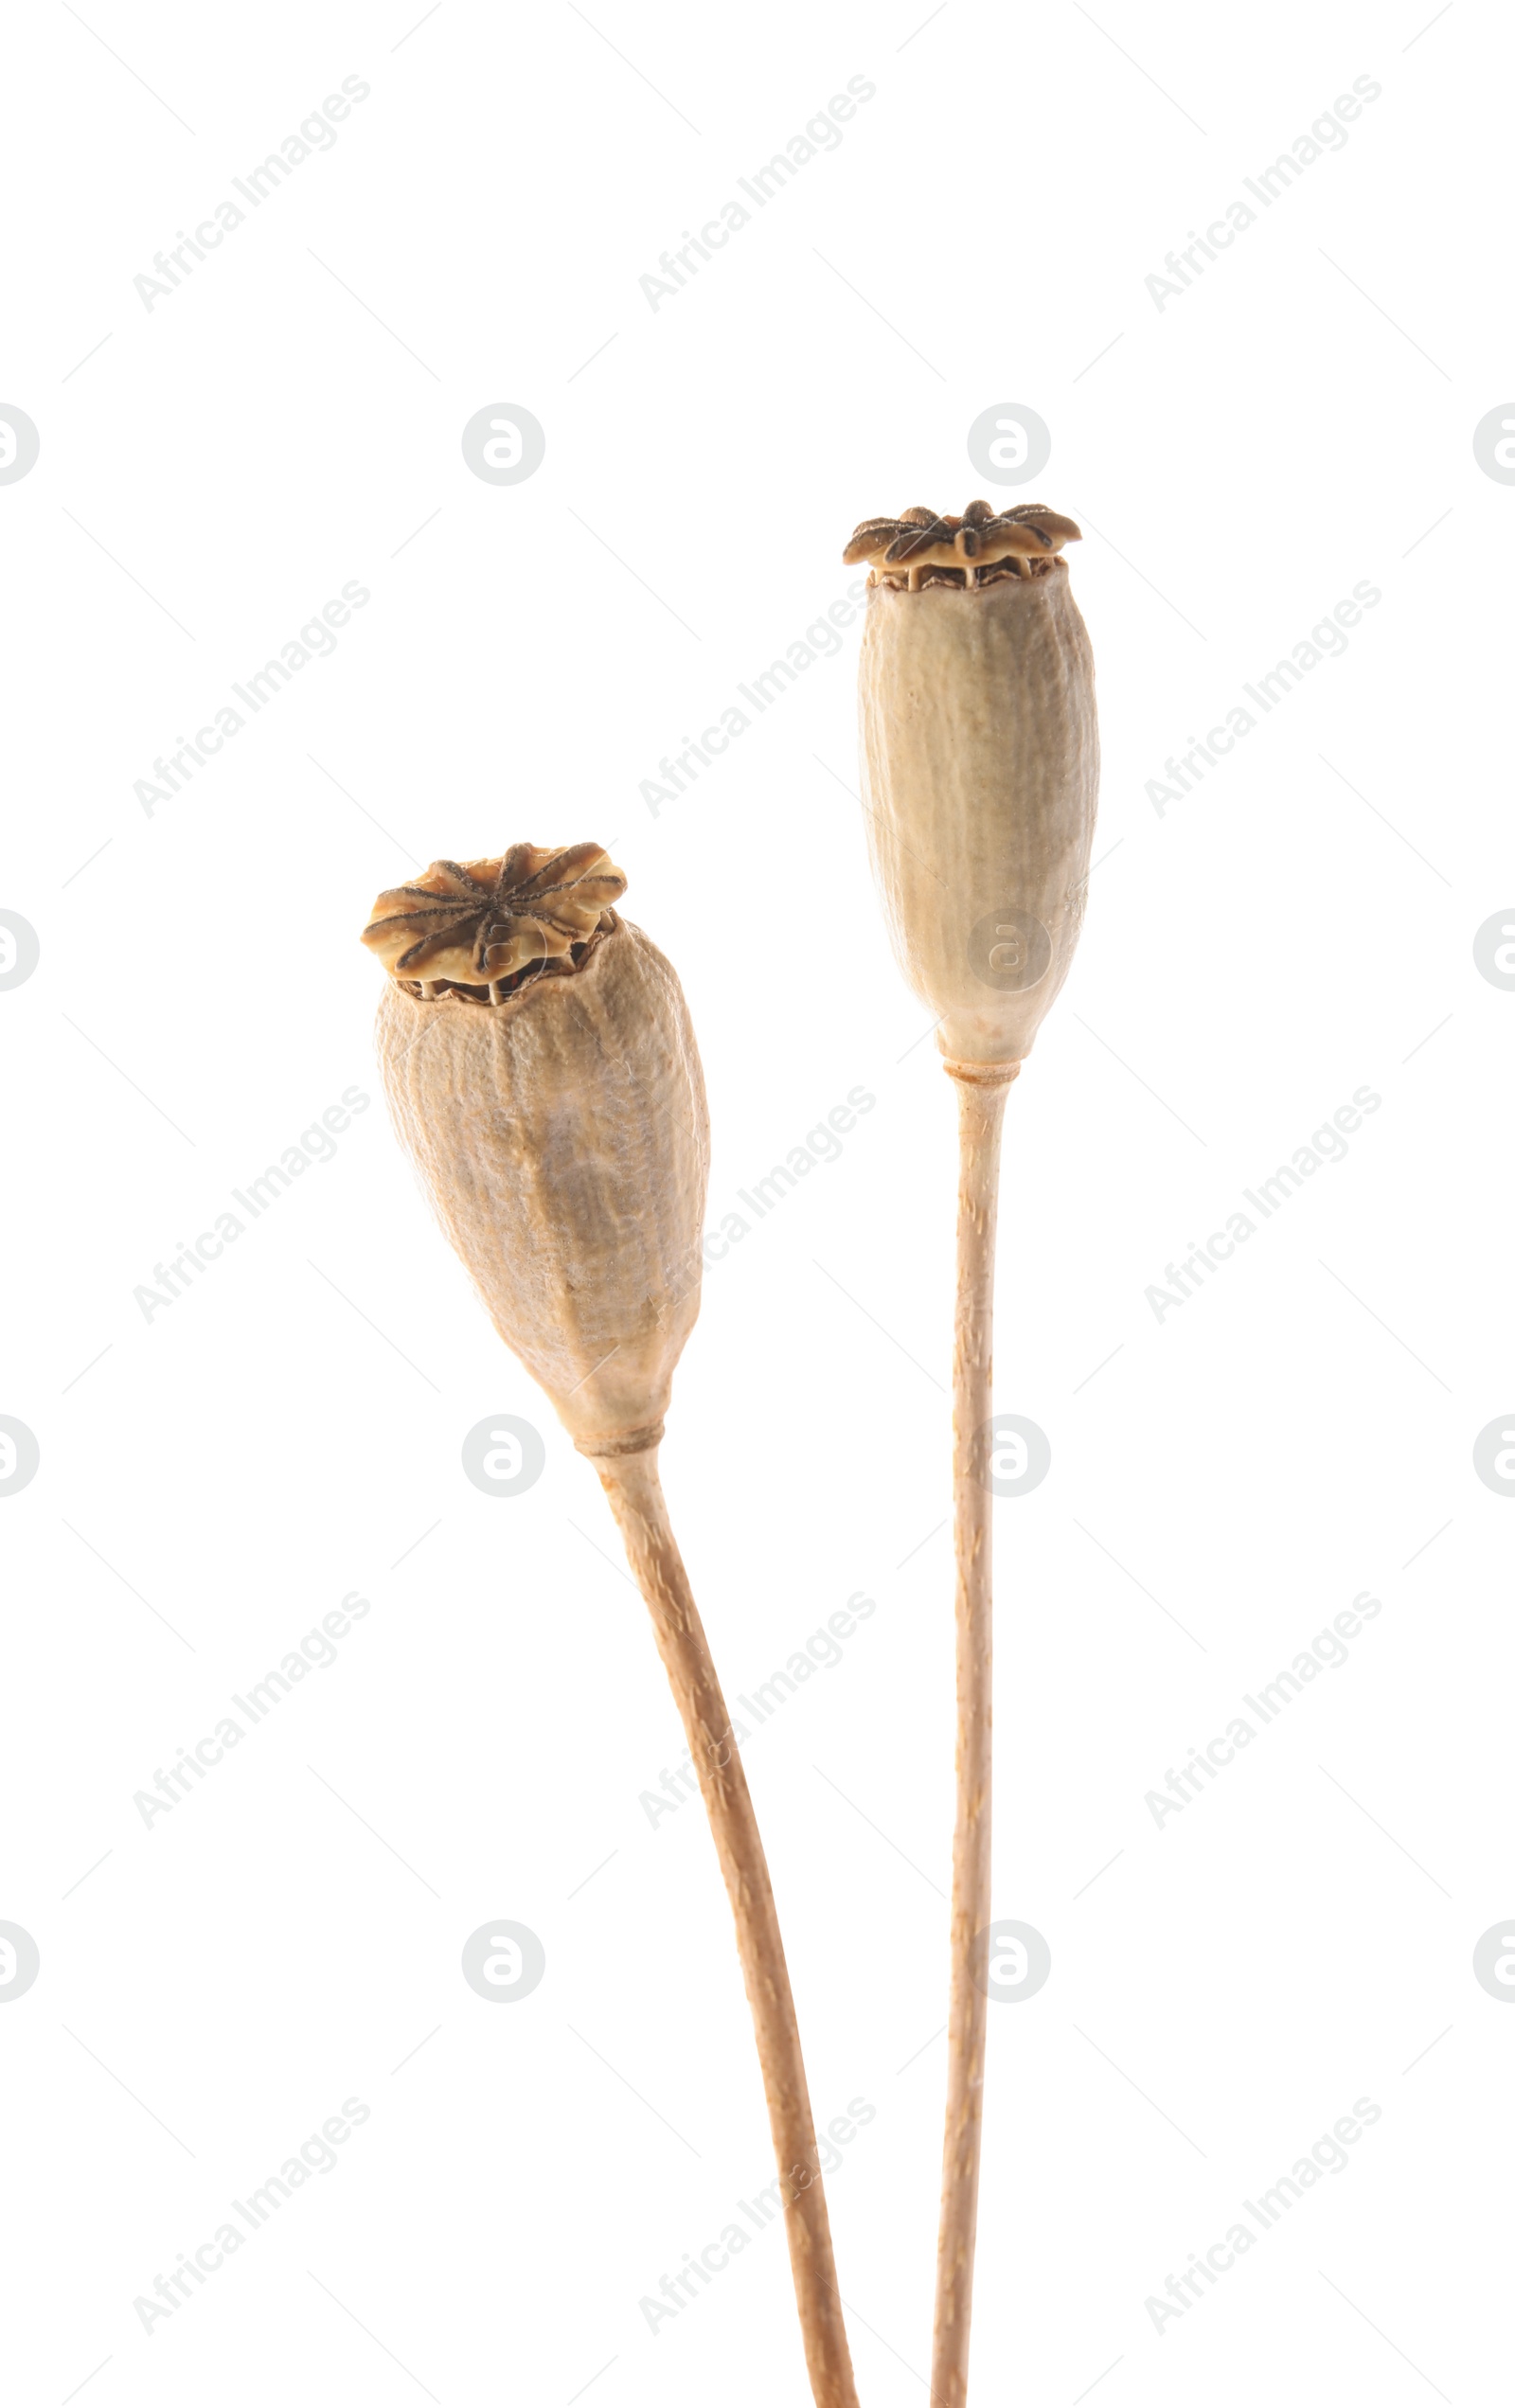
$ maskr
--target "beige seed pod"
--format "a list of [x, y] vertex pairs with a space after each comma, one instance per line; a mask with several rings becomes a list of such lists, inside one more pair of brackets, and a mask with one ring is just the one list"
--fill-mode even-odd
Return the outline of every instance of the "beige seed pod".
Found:
[[656, 1465], [674, 1369], [698, 1314], [709, 1136], [703, 1073], [678, 976], [654, 944], [614, 909], [627, 883], [597, 845], [554, 848], [520, 845], [491, 861], [444, 862], [378, 900], [363, 936], [389, 972], [377, 1021], [377, 1046], [395, 1129], [499, 1333], [546, 1391], [579, 1451], [594, 1459], [645, 1599], [703, 1793], [732, 1910], [767, 2099], [807, 2362], [817, 2408], [857, 2408], [802, 2052], [769, 1874], [736, 1739], [664, 1500]]
[[391, 980], [381, 1001], [376, 1040], [392, 1115], [444, 1230], [468, 1270], [500, 1335], [546, 1391], [578, 1446], [589, 1454], [634, 1452], [660, 1437], [674, 1369], [698, 1313], [709, 1138], [703, 1074], [681, 986], [663, 954], [638, 928], [599, 907], [574, 975], [525, 980], [491, 1008], [463, 995], [444, 1008]]
[[1068, 972], [1083, 919], [1097, 794], [1098, 750], [1091, 646], [1060, 551], [1079, 534], [1074, 522], [1033, 504], [1000, 514], [977, 501], [955, 519], [915, 508], [897, 521], [864, 521], [844, 557], [872, 563], [860, 663], [860, 749], [867, 842], [896, 956], [911, 988], [937, 1017], [936, 1041], [958, 1091], [960, 1160], [954, 1361], [954, 1466], [957, 1724], [947, 2102], [931, 2393], [939, 2408], [965, 2408], [988, 2028], [983, 1939], [991, 1917], [991, 1507], [993, 1288], [1001, 1132], [1007, 1093]]
[[1047, 552], [1045, 574], [1006, 577], [973, 590], [942, 583], [915, 592], [880, 581], [869, 588], [860, 667], [860, 738], [868, 846], [896, 955], [912, 989], [940, 1019], [936, 1043], [950, 1061], [1003, 1064], [1022, 1061], [1067, 973], [1083, 918], [1097, 790], [1098, 750], [1091, 646], [1061, 561]]

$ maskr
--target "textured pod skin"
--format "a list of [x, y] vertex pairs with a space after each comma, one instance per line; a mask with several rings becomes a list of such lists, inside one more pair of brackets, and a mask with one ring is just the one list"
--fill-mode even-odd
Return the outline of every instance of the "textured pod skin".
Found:
[[673, 968], [640, 930], [620, 919], [574, 975], [544, 979], [489, 1008], [449, 993], [423, 1001], [386, 982], [375, 1039], [392, 1118], [445, 1232], [466, 1267], [500, 1335], [551, 1397], [574, 1441], [586, 1453], [616, 1454], [655, 1442], [668, 1400], [673, 1371], [698, 1313], [709, 1143], [704, 1078], [685, 998]]
[[869, 848], [898, 962], [914, 991], [941, 1018], [936, 1043], [949, 1061], [1001, 1064], [1023, 1060], [1070, 966], [1083, 914], [1097, 794], [1098, 751], [1092, 649], [1061, 563], [1049, 575], [967, 591], [934, 586], [914, 594], [878, 582], [869, 588], [860, 663], [860, 740]]

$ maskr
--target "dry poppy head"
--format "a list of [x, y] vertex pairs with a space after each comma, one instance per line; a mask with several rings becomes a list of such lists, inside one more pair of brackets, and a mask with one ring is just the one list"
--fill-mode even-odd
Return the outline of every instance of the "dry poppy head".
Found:
[[924, 586], [942, 585], [971, 590], [1007, 579], [1047, 575], [1060, 565], [1057, 557], [1065, 543], [1081, 539], [1077, 524], [1041, 505], [1025, 505], [997, 513], [987, 501], [973, 500], [961, 515], [939, 515], [922, 505], [907, 509], [898, 519], [877, 518], [860, 523], [843, 554], [844, 564], [869, 562], [869, 580], [917, 591]]
[[496, 1003], [541, 976], [572, 974], [583, 966], [600, 938], [618, 925], [613, 906], [625, 891], [626, 877], [593, 842], [557, 848], [513, 844], [503, 857], [467, 863], [437, 861], [417, 881], [380, 894], [361, 940], [374, 951], [398, 985], [424, 999], [449, 991], [481, 1004]]

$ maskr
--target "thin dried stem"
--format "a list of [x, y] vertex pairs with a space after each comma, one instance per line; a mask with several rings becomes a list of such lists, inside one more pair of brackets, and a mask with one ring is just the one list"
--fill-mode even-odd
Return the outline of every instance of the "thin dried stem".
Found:
[[785, 2209], [786, 2228], [811, 2384], [817, 2408], [857, 2408], [857, 2397], [837, 2285], [829, 2221], [797, 2025], [776, 1912], [756, 1816], [715, 1668], [669, 1522], [653, 1448], [627, 1455], [594, 1458], [619, 1526], [631, 1564], [651, 1614], [655, 1637], [697, 1772], [736, 1924], [738, 1946], [755, 2029]]
[[948, 2093], [939, 2230], [932, 2390], [934, 2408], [963, 2408], [966, 2403], [981, 2147], [988, 1994], [976, 1941], [990, 1918], [991, 1828], [992, 1499], [988, 1484], [988, 1424], [992, 1411], [993, 1283], [1001, 1130], [1008, 1083], [1018, 1065], [977, 1071], [950, 1065], [958, 1091], [960, 1151], [954, 1364], [954, 1453], [957, 1740], [952, 1910]]

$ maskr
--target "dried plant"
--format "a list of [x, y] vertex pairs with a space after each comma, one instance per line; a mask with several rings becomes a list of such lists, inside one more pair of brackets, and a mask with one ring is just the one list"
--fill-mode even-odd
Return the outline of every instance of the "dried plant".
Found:
[[982, 2121], [987, 2007], [983, 1938], [990, 1918], [992, 1321], [1000, 1143], [1005, 1098], [1067, 972], [1083, 917], [1099, 763], [1092, 654], [1060, 547], [1079, 535], [1073, 522], [1034, 505], [995, 516], [987, 503], [971, 503], [959, 521], [918, 508], [860, 526], [843, 557], [872, 562], [860, 664], [860, 741], [868, 846], [895, 951], [905, 978], [936, 1018], [936, 1040], [958, 1093], [960, 1153], [954, 1369], [954, 1457], [957, 1727], [948, 2082], [932, 2392], [938, 2408], [962, 2408], [966, 2398]]
[[377, 1046], [395, 1129], [500, 1335], [546, 1391], [579, 1451], [594, 1462], [622, 1533], [688, 1741], [730, 1900], [767, 2099], [809, 2372], [817, 2408], [857, 2408], [807, 2082], [771, 1882], [734, 1732], [667, 1510], [656, 1466], [674, 1369], [698, 1314], [709, 1133], [701, 1063], [679, 980], [659, 949], [614, 909], [627, 883], [597, 845], [555, 849], [518, 845], [491, 861], [444, 862], [378, 900], [363, 937], [389, 971], [378, 1014]]

